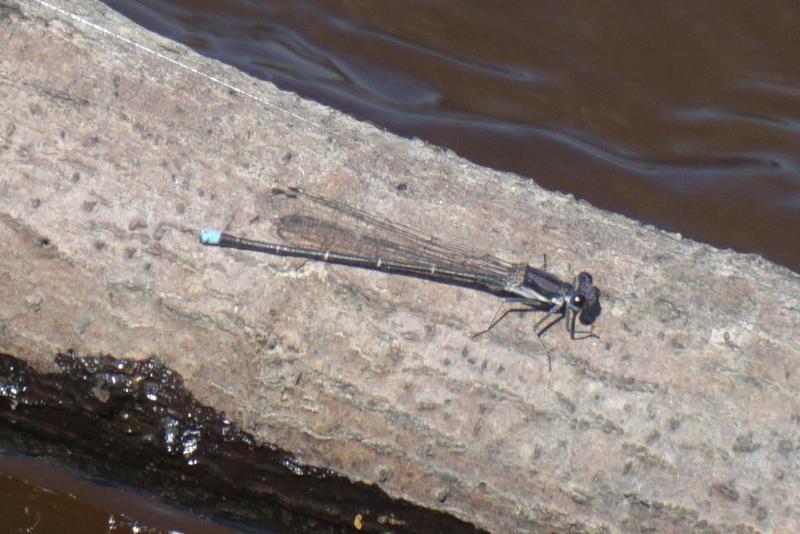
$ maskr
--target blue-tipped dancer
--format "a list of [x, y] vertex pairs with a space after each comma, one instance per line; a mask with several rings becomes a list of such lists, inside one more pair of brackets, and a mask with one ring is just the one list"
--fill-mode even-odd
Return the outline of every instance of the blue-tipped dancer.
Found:
[[571, 284], [546, 271], [524, 264], [512, 264], [488, 255], [477, 255], [464, 247], [424, 237], [409, 227], [379, 219], [339, 202], [313, 195], [292, 187], [273, 187], [263, 196], [263, 206], [268, 217], [272, 218], [274, 232], [283, 243], [273, 243], [234, 236], [218, 230], [202, 230], [200, 238], [201, 244], [294, 257], [298, 257], [426, 279], [446, 284], [457, 285], [495, 294], [524, 307], [506, 311], [494, 320], [485, 331], [490, 329], [510, 311], [542, 311], [547, 313], [533, 327], [538, 337], [563, 318], [572, 339], [576, 339], [576, 320], [587, 326], [593, 324], [601, 312], [600, 293], [589, 273], [581, 271]]

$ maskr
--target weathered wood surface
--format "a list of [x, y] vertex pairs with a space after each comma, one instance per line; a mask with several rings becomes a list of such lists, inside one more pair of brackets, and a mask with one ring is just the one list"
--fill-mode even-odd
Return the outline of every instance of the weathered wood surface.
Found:
[[[593, 531], [753, 529], [779, 532], [800, 531], [800, 277], [756, 257], [722, 251], [649, 228], [542, 189], [517, 177], [474, 166], [443, 150], [393, 136], [282, 91], [145, 31], [93, 1], [1, 1], [0, 12], [0, 349], [49, 369], [57, 349], [140, 358], [154, 353], [179, 372], [199, 400], [225, 411], [247, 431], [297, 453], [303, 462], [335, 469], [353, 478], [376, 482], [390, 494], [447, 511], [495, 532], [527, 531], [540, 527]], [[257, 196], [274, 180], [299, 185], [512, 260], [536, 263], [547, 252], [548, 268], [566, 277], [588, 268], [606, 293], [596, 330], [602, 339], [570, 342], [561, 327], [546, 336], [555, 356], [552, 373], [531, 329], [532, 316], [509, 318], [483, 338], [469, 337], [492, 319], [498, 299], [468, 290], [340, 267], [199, 247], [197, 230], [210, 224], [256, 235], [261, 222]], [[260, 101], [163, 59], [175, 60], [248, 92]], [[112, 31], [106, 34], [49, 6], [58, 6]], [[164, 56], [159, 57], [123, 41], [124, 36]]]

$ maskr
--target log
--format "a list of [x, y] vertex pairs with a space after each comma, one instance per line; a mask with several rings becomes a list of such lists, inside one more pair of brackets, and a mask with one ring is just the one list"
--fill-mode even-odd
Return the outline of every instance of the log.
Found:
[[[759, 257], [714, 248], [599, 210], [570, 196], [543, 190], [527, 179], [474, 165], [446, 150], [396, 136], [284, 91], [147, 31], [93, 0], [2, 0], [0, 18], [0, 348], [40, 370], [54, 371], [54, 354], [68, 350], [142, 360], [154, 355], [183, 377], [186, 388], [202, 403], [226, 414], [245, 432], [295, 453], [300, 463], [334, 470], [354, 480], [375, 483], [392, 496], [448, 513], [490, 531], [800, 531], [800, 371], [800, 276]], [[590, 270], [604, 295], [595, 338], [573, 341], [560, 325], [544, 336], [553, 358], [553, 371], [533, 331], [530, 313], [506, 318], [485, 336], [471, 337], [490, 322], [500, 302], [493, 294], [345, 267], [199, 246], [198, 230], [214, 225], [256, 237], [264, 219], [262, 194], [275, 182], [299, 186], [504, 259], [536, 265], [546, 253], [548, 269], [569, 280], [577, 271]]]

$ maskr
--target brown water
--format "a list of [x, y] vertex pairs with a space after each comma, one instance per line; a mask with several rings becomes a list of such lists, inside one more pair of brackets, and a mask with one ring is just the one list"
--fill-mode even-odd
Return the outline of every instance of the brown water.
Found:
[[[306, 0], [274, 1], [106, 0], [107, 4], [140, 24], [259, 77], [403, 135], [419, 137], [450, 148], [474, 162], [526, 175], [547, 188], [568, 192], [601, 207], [722, 247], [759, 253], [800, 273], [800, 1], [776, 0], [767, 3], [712, 1], [644, 2], [628, 0], [570, 2], [562, 0], [536, 1], [435, 0], [397, 2]], [[62, 487], [55, 505], [38, 495], [53, 483], [34, 478], [37, 469], [25, 465], [13, 478], [0, 477], [5, 491], [4, 505], [22, 514], [16, 527], [24, 531], [32, 515], [54, 513], [63, 526], [72, 520], [75, 505], [99, 510], [101, 523], [130, 521], [165, 529], [156, 508], [116, 509], [93, 493], [76, 490], [85, 482], [76, 479]], [[171, 528], [200, 531], [181, 522], [175, 519]], [[34, 479], [27, 493], [21, 479]], [[9, 474], [7, 458], [0, 471]]]
[[188, 512], [162, 503], [156, 497], [78, 477], [73, 473], [47, 461], [12, 455], [0, 451], [0, 532], [58, 533], [63, 534], [117, 533], [200, 532], [208, 534], [233, 534], [236, 530], [195, 517]]

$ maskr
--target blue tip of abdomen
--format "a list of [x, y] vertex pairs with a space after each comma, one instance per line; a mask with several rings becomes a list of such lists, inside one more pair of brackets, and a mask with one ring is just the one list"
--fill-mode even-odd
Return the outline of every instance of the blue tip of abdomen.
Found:
[[214, 229], [203, 229], [200, 234], [200, 242], [205, 245], [219, 245], [222, 237], [222, 232], [218, 230]]

